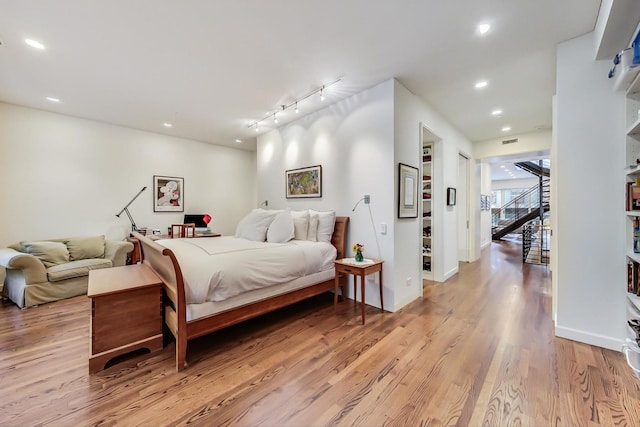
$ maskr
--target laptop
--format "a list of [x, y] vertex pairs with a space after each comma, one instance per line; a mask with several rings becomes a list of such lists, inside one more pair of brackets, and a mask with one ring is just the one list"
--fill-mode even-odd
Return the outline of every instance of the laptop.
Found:
[[207, 224], [204, 221], [204, 214], [185, 214], [184, 217], [183, 223], [187, 224], [194, 223], [196, 228], [196, 233], [209, 233], [211, 232], [208, 228]]

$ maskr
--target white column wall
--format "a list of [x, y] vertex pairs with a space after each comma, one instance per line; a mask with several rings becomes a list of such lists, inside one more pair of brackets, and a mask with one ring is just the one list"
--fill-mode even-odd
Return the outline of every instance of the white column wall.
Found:
[[[396, 255], [394, 251], [394, 179], [393, 148], [394, 144], [393, 123], [393, 80], [389, 80], [376, 86], [258, 137], [257, 148], [257, 183], [258, 201], [269, 200], [269, 208], [290, 208], [296, 210], [311, 208], [318, 210], [335, 210], [338, 216], [350, 216], [348, 237], [349, 245], [357, 242], [365, 245], [365, 257], [380, 258], [384, 259], [384, 289], [385, 309], [395, 311], [394, 290], [397, 283], [394, 277]], [[313, 165], [322, 165], [322, 198], [285, 199], [285, 170]], [[375, 306], [380, 307], [377, 275], [369, 275], [367, 279], [366, 303]], [[353, 207], [366, 193], [372, 197], [369, 207], [362, 202], [353, 213]], [[387, 233], [383, 236], [379, 231], [380, 223], [387, 223]], [[349, 297], [352, 291], [349, 285]]]
[[178, 138], [7, 104], [0, 103], [0, 179], [3, 184], [2, 207], [0, 211], [0, 223], [4, 224], [0, 239], [2, 246], [21, 240], [104, 234], [110, 237], [123, 237], [131, 228], [125, 213], [120, 218], [114, 217], [144, 185], [148, 187], [129, 208], [137, 225], [164, 230], [172, 223], [182, 223], [184, 213], [153, 213], [153, 175], [183, 176], [185, 188], [184, 200], [186, 213], [210, 213], [213, 217], [212, 229], [225, 234], [233, 233], [239, 220], [255, 202], [255, 153]]
[[619, 350], [625, 333], [625, 303], [626, 279], [624, 205], [625, 122], [624, 93], [613, 91], [607, 76], [611, 61], [594, 61], [594, 33], [559, 44], [557, 59], [557, 90], [556, 127], [557, 145], [552, 160], [556, 174], [554, 178], [557, 191], [557, 220], [554, 230], [557, 240], [557, 256], [558, 268], [553, 272], [554, 284], [557, 289], [557, 312], [556, 335], [608, 348]]
[[[455, 206], [449, 207], [445, 206], [445, 193], [447, 187], [457, 187], [458, 152], [472, 153], [471, 142], [436, 111], [413, 94], [400, 83], [395, 80], [395, 129], [395, 146], [394, 185], [397, 189], [397, 164], [402, 163], [420, 168], [421, 152], [420, 129], [422, 124], [441, 140], [435, 142], [432, 174], [435, 185], [432, 189], [432, 206], [433, 216], [432, 246], [434, 253], [432, 264], [435, 279], [442, 281], [456, 273], [458, 269], [457, 238], [457, 219]], [[396, 307], [400, 307], [419, 296], [421, 291], [421, 280], [415, 280], [421, 277], [421, 219], [399, 219], [395, 218], [395, 237], [396, 269], [395, 273], [396, 287]], [[471, 194], [471, 212], [479, 208], [479, 194]], [[470, 233], [474, 237], [477, 224], [476, 215], [471, 215]], [[477, 177], [474, 173], [470, 180], [470, 188], [475, 190]], [[475, 252], [479, 244], [475, 242], [472, 246]], [[394, 210], [397, 206], [397, 197], [394, 197]], [[474, 253], [471, 259], [477, 259], [479, 253]]]

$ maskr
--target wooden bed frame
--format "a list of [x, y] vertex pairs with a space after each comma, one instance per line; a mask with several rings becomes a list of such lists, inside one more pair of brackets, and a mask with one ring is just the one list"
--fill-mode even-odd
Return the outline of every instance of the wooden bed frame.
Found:
[[[176, 368], [179, 372], [187, 366], [186, 359], [187, 341], [286, 306], [333, 289], [335, 285], [334, 278], [299, 289], [203, 317], [187, 321], [185, 292], [182, 271], [173, 251], [138, 233], [133, 233], [134, 237], [139, 238], [142, 254], [143, 262], [151, 267], [163, 281], [165, 293], [164, 313], [165, 323], [176, 339]], [[349, 217], [336, 217], [334, 230], [331, 242], [337, 250], [337, 259], [343, 258], [347, 252], [346, 243]], [[346, 280], [342, 280], [340, 285], [342, 289], [342, 295], [345, 295]]]

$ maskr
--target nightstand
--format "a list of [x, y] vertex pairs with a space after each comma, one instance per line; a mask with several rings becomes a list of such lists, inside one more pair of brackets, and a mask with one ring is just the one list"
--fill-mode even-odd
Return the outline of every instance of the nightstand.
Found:
[[163, 346], [162, 323], [162, 281], [146, 264], [134, 264], [125, 266], [93, 270], [89, 272], [88, 295], [92, 300], [92, 306], [90, 328], [90, 345], [89, 372], [93, 373], [103, 369], [108, 361], [116, 357], [141, 349], [147, 349], [151, 353], [162, 350]]
[[381, 306], [382, 313], [384, 312], [383, 297], [383, 260], [368, 260], [358, 263], [351, 258], [346, 258], [334, 261], [335, 273], [334, 302], [334, 306], [337, 306], [339, 279], [340, 274], [350, 274], [354, 276], [354, 304], [357, 304], [357, 277], [360, 276], [361, 292], [362, 320], [362, 324], [365, 325], [365, 277], [370, 274], [379, 272], [379, 286]]

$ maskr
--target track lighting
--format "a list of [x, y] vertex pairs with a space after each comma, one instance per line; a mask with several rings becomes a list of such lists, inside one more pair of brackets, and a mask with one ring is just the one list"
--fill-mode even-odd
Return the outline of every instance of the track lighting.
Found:
[[259, 123], [264, 120], [270, 118], [268, 117], [273, 117], [273, 121], [277, 124], [279, 121], [276, 114], [279, 112], [284, 112], [287, 108], [294, 107], [295, 114], [299, 113], [298, 103], [308, 98], [317, 93], [321, 94], [320, 95], [320, 100], [323, 101], [326, 99], [324, 94], [324, 90], [333, 85], [339, 82], [342, 79], [340, 78], [330, 83], [325, 84], [301, 97], [296, 99], [290, 103], [286, 105], [281, 105], [281, 110], [276, 110], [276, 111], [267, 113], [265, 116], [258, 120], [253, 121], [247, 125], [248, 128], [255, 127], [255, 131], [258, 132], [259, 130]]

